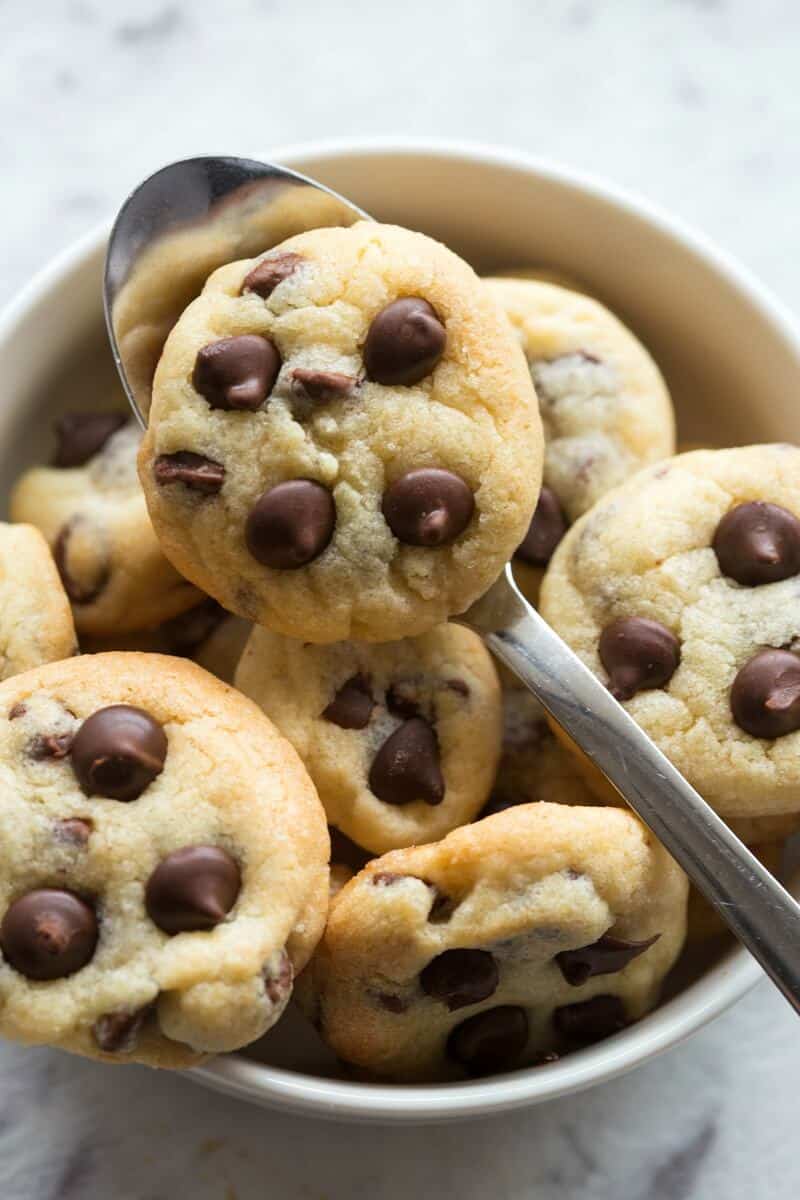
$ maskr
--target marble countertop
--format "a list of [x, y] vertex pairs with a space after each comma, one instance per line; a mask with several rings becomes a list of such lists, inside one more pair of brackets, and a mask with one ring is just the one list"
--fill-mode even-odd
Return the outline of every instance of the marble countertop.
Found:
[[[7, 0], [0, 4], [0, 153], [6, 165], [0, 197], [0, 302], [4, 302], [49, 256], [113, 210], [131, 184], [164, 160], [216, 148], [238, 150], [324, 136], [386, 134], [449, 136], [517, 146], [594, 171], [643, 193], [697, 225], [755, 270], [789, 305], [800, 308], [800, 91], [797, 80], [800, 10], [792, 0], [619, 0], [464, 0], [454, 3], [407, 0], [399, 7], [289, 0], [51, 0], [47, 5]], [[137, 1069], [113, 1070], [43, 1050], [0, 1046], [0, 1194], [4, 1200], [163, 1200], [181, 1193], [198, 1200], [247, 1200], [251, 1197], [394, 1200], [412, 1196], [612, 1200], [789, 1200], [800, 1185], [796, 1125], [800, 1046], [796, 1020], [778, 996], [764, 983], [734, 1009], [687, 1043], [624, 1078], [579, 1096], [514, 1115], [432, 1130], [338, 1126], [262, 1111], [205, 1091], [186, 1080]]]

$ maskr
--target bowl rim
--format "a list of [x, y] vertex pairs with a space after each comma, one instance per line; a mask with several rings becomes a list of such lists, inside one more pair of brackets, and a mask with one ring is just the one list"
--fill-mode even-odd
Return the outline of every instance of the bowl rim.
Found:
[[620, 1034], [552, 1064], [520, 1070], [495, 1079], [453, 1083], [417, 1084], [389, 1084], [341, 1081], [275, 1067], [235, 1054], [219, 1057], [190, 1071], [191, 1076], [211, 1088], [265, 1107], [304, 1113], [327, 1119], [380, 1124], [442, 1123], [495, 1115], [572, 1094], [616, 1078], [689, 1038], [736, 1002], [758, 982], [761, 969], [743, 948], [734, 948], [704, 978]]
[[[263, 1105], [330, 1119], [385, 1123], [449, 1121], [500, 1113], [586, 1089], [620, 1075], [689, 1037], [745, 995], [762, 978], [759, 966], [743, 948], [737, 946], [696, 983], [617, 1036], [551, 1065], [525, 1069], [493, 1080], [423, 1085], [381, 1084], [342, 1081], [272, 1066], [236, 1054], [218, 1057], [190, 1071], [188, 1076], [214, 1089]], [[694, 258], [761, 315], [800, 366], [800, 331], [788, 308], [751, 271], [697, 230], [636, 193], [589, 173], [523, 151], [459, 139], [374, 136], [298, 142], [271, 148], [266, 156], [303, 171], [310, 160], [317, 164], [344, 158], [427, 157], [480, 166], [496, 166], [583, 193], [648, 226]], [[108, 219], [77, 239], [39, 268], [0, 312], [0, 355], [37, 305], [62, 280], [100, 252], [112, 225]]]

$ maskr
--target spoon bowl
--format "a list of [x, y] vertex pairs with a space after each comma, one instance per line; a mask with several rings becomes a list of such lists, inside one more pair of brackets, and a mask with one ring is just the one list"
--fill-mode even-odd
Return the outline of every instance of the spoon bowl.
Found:
[[216, 268], [237, 259], [257, 256], [292, 235], [325, 226], [347, 226], [367, 217], [358, 207], [317, 182], [285, 167], [246, 158], [205, 156], [186, 159], [167, 165], [144, 180], [124, 201], [111, 230], [104, 273], [104, 308], [109, 340], [122, 383], [137, 420], [145, 428], [150, 402], [153, 375], [167, 335], [184, 308], [199, 294], [206, 280]]

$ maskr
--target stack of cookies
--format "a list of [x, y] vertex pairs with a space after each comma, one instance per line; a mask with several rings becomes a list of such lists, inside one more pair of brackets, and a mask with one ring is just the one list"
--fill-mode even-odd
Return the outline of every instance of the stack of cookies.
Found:
[[[8, 830], [0, 863], [0, 1034], [114, 1061], [180, 1067], [249, 1044], [278, 1022], [292, 995], [320, 1035], [358, 1078], [431, 1081], [480, 1076], [546, 1062], [617, 1032], [652, 1008], [686, 941], [688, 881], [660, 844], [549, 725], [536, 701], [495, 666], [478, 636], [448, 621], [481, 596], [512, 557], [520, 587], [678, 767], [748, 842], [775, 849], [800, 823], [800, 626], [800, 449], [772, 445], [677, 455], [670, 394], [638, 339], [598, 302], [568, 287], [532, 277], [482, 279], [440, 243], [403, 229], [365, 222], [298, 235], [260, 257], [217, 269], [169, 334], [156, 371], [147, 433], [108, 410], [69, 414], [58, 421], [52, 463], [26, 471], [11, 496], [12, 524], [1, 527], [0, 807]], [[698, 905], [693, 924], [707, 936], [715, 926]]]

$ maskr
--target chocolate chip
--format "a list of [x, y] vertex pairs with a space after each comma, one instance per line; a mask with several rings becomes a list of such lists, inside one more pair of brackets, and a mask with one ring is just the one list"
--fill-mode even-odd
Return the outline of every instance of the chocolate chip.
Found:
[[560, 502], [554, 491], [546, 486], [542, 486], [539, 499], [526, 535], [516, 551], [514, 557], [530, 565], [542, 567], [547, 565], [556, 547], [567, 531], [568, 523]]
[[220, 491], [225, 479], [225, 467], [220, 463], [190, 451], [180, 451], [175, 453], [159, 455], [154, 462], [154, 479], [159, 486], [167, 486], [178, 483], [183, 484], [191, 490], [210, 495]]
[[800, 657], [786, 650], [767, 650], [756, 654], [738, 672], [731, 687], [730, 702], [733, 719], [740, 728], [757, 738], [772, 739], [787, 735], [800, 729]]
[[555, 958], [565, 980], [572, 986], [580, 986], [593, 976], [615, 973], [622, 970], [632, 961], [644, 952], [658, 940], [659, 934], [643, 941], [627, 941], [606, 934], [592, 944], [580, 948], [559, 952]]
[[167, 751], [167, 738], [161, 725], [146, 710], [128, 705], [113, 705], [98, 710], [82, 724], [73, 741], [71, 755], [73, 769], [84, 794], [126, 801], [136, 800], [163, 769]]
[[280, 570], [292, 570], [300, 568], [319, 557], [331, 541], [336, 523], [336, 508], [331, 492], [319, 483], [308, 479], [295, 479], [276, 485], [264, 493], [253, 507], [246, 521], [245, 536], [249, 551], [256, 560], [269, 567]]
[[65, 523], [59, 531], [53, 546], [53, 557], [66, 594], [74, 605], [87, 605], [93, 603], [105, 589], [110, 577], [110, 567], [104, 554], [98, 556], [93, 553], [88, 557], [97, 559], [92, 565], [92, 573], [90, 578], [78, 579], [76, 569], [80, 564], [74, 560], [84, 557], [80, 554], [80, 540], [88, 538], [97, 541], [98, 534], [83, 517], [75, 516]]
[[73, 734], [39, 734], [34, 737], [28, 747], [28, 752], [31, 758], [36, 761], [42, 761], [50, 759], [62, 759], [69, 754], [73, 740]]
[[409, 1002], [396, 994], [383, 992], [376, 992], [372, 994], [379, 1005], [387, 1011], [395, 1015], [404, 1013], [409, 1009]]
[[386, 706], [391, 714], [407, 719], [413, 718], [420, 715], [420, 706], [417, 687], [410, 681], [395, 680], [388, 688], [386, 694]]
[[446, 1050], [449, 1057], [464, 1067], [469, 1074], [477, 1076], [489, 1075], [511, 1069], [518, 1064], [526, 1048], [529, 1031], [527, 1015], [524, 1009], [517, 1006], [506, 1005], [496, 1007], [468, 1018], [453, 1029], [448, 1038]]
[[27, 712], [27, 705], [23, 702], [16, 702], [11, 708], [8, 713], [8, 720], [15, 720], [24, 716]]
[[458, 538], [471, 521], [475, 506], [472, 491], [461, 477], [449, 471], [436, 468], [421, 468], [407, 473], [392, 483], [384, 494], [382, 506], [383, 515], [393, 534], [403, 543], [431, 548], [450, 544]]
[[779, 581], [800, 573], [800, 521], [794, 514], [779, 506], [761, 501], [740, 504], [727, 513], [718, 524], [712, 544], [722, 573], [747, 587]]
[[131, 1011], [123, 1009], [114, 1010], [99, 1017], [94, 1024], [92, 1031], [94, 1039], [99, 1049], [107, 1053], [131, 1053], [136, 1047], [142, 1029], [148, 1016], [152, 1011], [152, 1005], [147, 1005], [137, 1010]]
[[160, 631], [169, 647], [176, 653], [188, 654], [197, 649], [214, 631], [226, 617], [226, 611], [215, 600], [208, 598], [200, 604], [181, 614], [162, 623]]
[[491, 996], [496, 991], [499, 981], [499, 970], [493, 955], [487, 951], [475, 949], [452, 949], [443, 952], [427, 964], [420, 974], [420, 983], [423, 991], [432, 998], [443, 1002], [450, 1011], [481, 1002]]
[[278, 350], [270, 339], [257, 335], [247, 334], [239, 336], [224, 338], [203, 346], [197, 354], [192, 379], [195, 390], [203, 396], [211, 407], [217, 409], [254, 411], [260, 408], [271, 392], [281, 367], [281, 360]]
[[663, 687], [670, 681], [680, 662], [680, 648], [676, 636], [661, 623], [647, 618], [631, 617], [615, 620], [602, 631], [599, 643], [599, 653], [601, 661], [609, 675], [609, 691], [617, 700], [627, 701], [639, 691]]
[[430, 805], [438, 805], [444, 799], [445, 783], [440, 766], [438, 744], [434, 730], [429, 723], [419, 717], [404, 722], [382, 745], [373, 760], [369, 775], [369, 787], [377, 798], [389, 804], [401, 805], [421, 800]]
[[277, 1006], [284, 1003], [287, 997], [291, 993], [294, 977], [294, 972], [292, 964], [287, 953], [283, 949], [277, 967], [274, 971], [266, 967], [263, 974], [265, 993], [272, 1005]]
[[44, 981], [67, 977], [77, 972], [91, 960], [96, 947], [98, 936], [97, 921], [92, 906], [72, 892], [53, 889], [32, 890], [15, 901], [7, 911], [0, 926], [0, 948], [11, 966], [29, 979]]
[[344, 729], [355, 730], [364, 729], [369, 722], [375, 704], [368, 679], [360, 674], [356, 674], [343, 684], [322, 713], [323, 718]]
[[146, 909], [151, 919], [160, 929], [169, 934], [191, 931], [207, 931], [219, 924], [235, 904], [241, 887], [241, 876], [237, 863], [225, 850], [208, 844], [183, 848], [168, 855], [153, 871], [146, 885], [145, 898]]
[[427, 918], [428, 922], [435, 924], [445, 924], [451, 919], [458, 906], [458, 901], [440, 890], [436, 885], [426, 881], [434, 894], [433, 900]]
[[119, 413], [91, 412], [71, 412], [57, 419], [54, 425], [57, 443], [52, 465], [59, 468], [72, 468], [82, 466], [98, 453], [115, 433], [127, 423], [127, 415]]
[[600, 1040], [623, 1029], [628, 1024], [622, 1000], [617, 996], [608, 994], [594, 996], [588, 1000], [556, 1008], [553, 1015], [553, 1022], [557, 1032], [570, 1041], [587, 1044]]
[[446, 342], [445, 328], [432, 306], [423, 298], [409, 297], [394, 301], [382, 309], [372, 320], [363, 349], [363, 358], [368, 378], [381, 384], [410, 386], [420, 381], [432, 372], [444, 353]]
[[332, 825], [328, 827], [331, 844], [331, 850], [330, 859], [331, 863], [341, 864], [352, 868], [357, 874], [373, 856], [367, 852], [341, 831]]
[[87, 845], [94, 827], [93, 822], [87, 818], [65, 818], [56, 822], [55, 833], [59, 840], [81, 847]]
[[356, 389], [358, 381], [354, 376], [336, 372], [299, 368], [295, 368], [291, 374], [291, 389], [293, 394], [302, 399], [317, 403], [331, 402], [351, 396]]
[[266, 300], [276, 287], [293, 273], [303, 261], [302, 256], [292, 252], [284, 252], [262, 260], [251, 270], [245, 278], [242, 287], [242, 292], [254, 292]]

